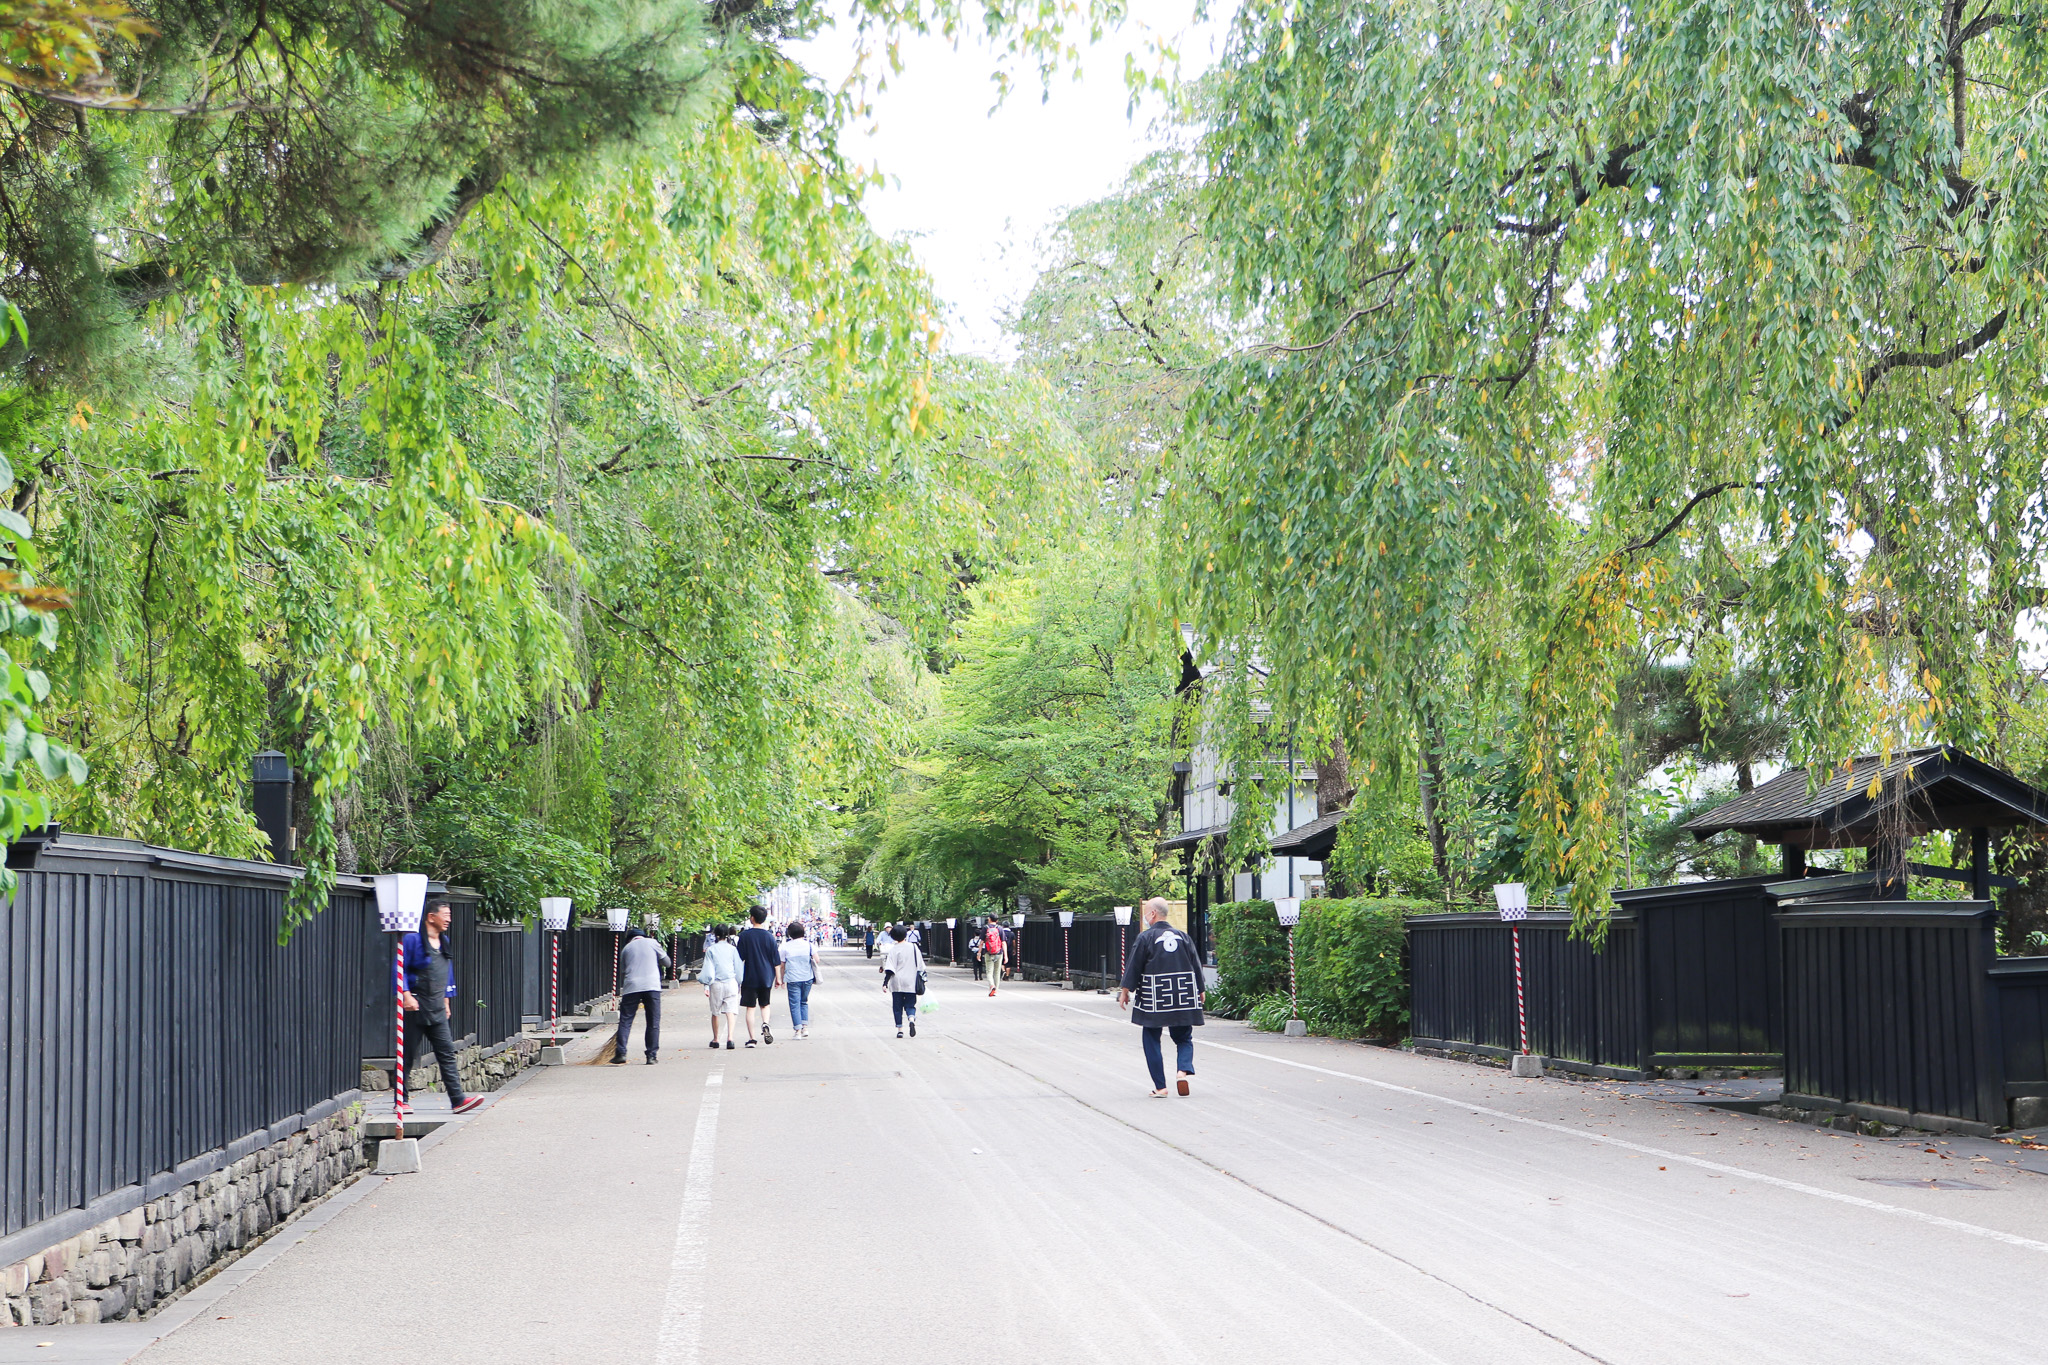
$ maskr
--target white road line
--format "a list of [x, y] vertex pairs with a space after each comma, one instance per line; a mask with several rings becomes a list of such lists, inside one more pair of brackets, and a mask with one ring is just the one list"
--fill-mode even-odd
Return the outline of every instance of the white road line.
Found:
[[[2048, 1253], [2048, 1243], [2004, 1231], [1810, 1185], [1759, 1172], [1545, 1121], [1410, 1087], [1218, 1043], [1204, 1042], [1201, 1046], [1347, 1080], [1503, 1120], [1787, 1190], [1867, 1210], [1884, 1213], [2034, 1251]], [[1058, 1007], [1105, 1022], [1121, 1022], [1091, 1010], [1055, 1002]]]
[[708, 1074], [690, 1152], [672, 1256], [670, 1275], [658, 1336], [657, 1365], [699, 1365], [704, 1291], [708, 1270], [706, 1218], [710, 1207], [714, 1174], [715, 1137], [722, 1090], [722, 1068]]

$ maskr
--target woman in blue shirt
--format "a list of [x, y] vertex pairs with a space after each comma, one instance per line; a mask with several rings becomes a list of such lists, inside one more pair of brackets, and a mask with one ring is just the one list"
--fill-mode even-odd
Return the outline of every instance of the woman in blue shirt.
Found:
[[810, 994], [819, 977], [819, 966], [814, 944], [807, 938], [804, 923], [793, 919], [786, 927], [787, 939], [780, 947], [785, 990], [793, 1035], [800, 1038], [808, 1036], [809, 1002]]

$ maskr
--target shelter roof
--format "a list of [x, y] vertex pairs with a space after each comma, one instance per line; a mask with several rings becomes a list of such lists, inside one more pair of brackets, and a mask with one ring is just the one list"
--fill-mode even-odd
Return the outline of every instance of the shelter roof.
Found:
[[1726, 830], [1751, 835], [1762, 841], [1812, 848], [1866, 847], [1885, 839], [1910, 837], [1936, 830], [2048, 825], [2048, 793], [1948, 745], [1899, 751], [1888, 757], [1866, 754], [1827, 774], [1816, 788], [1810, 789], [1806, 768], [1790, 770], [1681, 826], [1702, 841]]
[[1269, 841], [1269, 848], [1273, 855], [1325, 860], [1334, 847], [1338, 830], [1346, 812], [1338, 810], [1317, 818]]

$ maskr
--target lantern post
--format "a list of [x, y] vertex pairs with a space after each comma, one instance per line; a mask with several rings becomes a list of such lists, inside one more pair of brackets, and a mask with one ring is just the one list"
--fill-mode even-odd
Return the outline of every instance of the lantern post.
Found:
[[559, 950], [560, 934], [568, 928], [571, 906], [571, 897], [542, 897], [540, 903], [544, 930], [550, 935], [549, 1032], [548, 1043], [543, 1047], [540, 1060], [541, 1065], [563, 1065], [566, 1060], [559, 1033]]
[[1519, 1041], [1519, 1052], [1511, 1058], [1511, 1073], [1518, 1077], [1540, 1077], [1543, 1073], [1542, 1060], [1530, 1054], [1520, 936], [1520, 927], [1527, 914], [1527, 889], [1524, 883], [1495, 884], [1494, 891], [1501, 919], [1511, 924], [1512, 945]]
[[1073, 920], [1073, 911], [1060, 911], [1058, 916], [1062, 930], [1063, 948], [1063, 982], [1071, 989], [1070, 931]]
[[381, 930], [392, 935], [394, 958], [394, 1137], [379, 1145], [379, 1174], [416, 1173], [420, 1168], [417, 1139], [404, 1138], [406, 1048], [403, 999], [406, 992], [403, 936], [420, 930], [428, 881], [424, 874], [396, 873], [373, 877]]
[[611, 992], [611, 1004], [614, 1011], [619, 1009], [619, 977], [621, 944], [619, 938], [628, 926], [629, 910], [616, 907], [606, 909], [607, 923], [614, 937], [613, 978]]
[[1285, 1026], [1286, 1037], [1306, 1036], [1306, 1024], [1299, 1016], [1295, 951], [1293, 939], [1294, 930], [1299, 921], [1301, 901], [1299, 897], [1282, 897], [1275, 900], [1276, 915], [1283, 929], [1287, 944], [1289, 975], [1290, 1014]]
[[1022, 933], [1026, 920], [1026, 914], [1020, 910], [1013, 915], [1013, 938], [1014, 960], [1013, 972], [1021, 981], [1022, 963]]

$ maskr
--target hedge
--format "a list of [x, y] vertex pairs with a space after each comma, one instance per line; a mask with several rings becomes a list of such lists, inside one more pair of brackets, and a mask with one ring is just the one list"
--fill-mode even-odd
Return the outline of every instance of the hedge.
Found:
[[[1304, 900], [1294, 943], [1301, 1015], [1313, 1033], [1339, 1037], [1371, 1036], [1397, 1040], [1407, 1035], [1409, 1000], [1404, 915], [1442, 908], [1421, 899]], [[1250, 1018], [1257, 1027], [1278, 1028], [1287, 1016], [1287, 956], [1284, 936], [1271, 901], [1236, 901], [1209, 908], [1216, 945], [1218, 983], [1210, 998], [1211, 1009], [1227, 1017]]]

